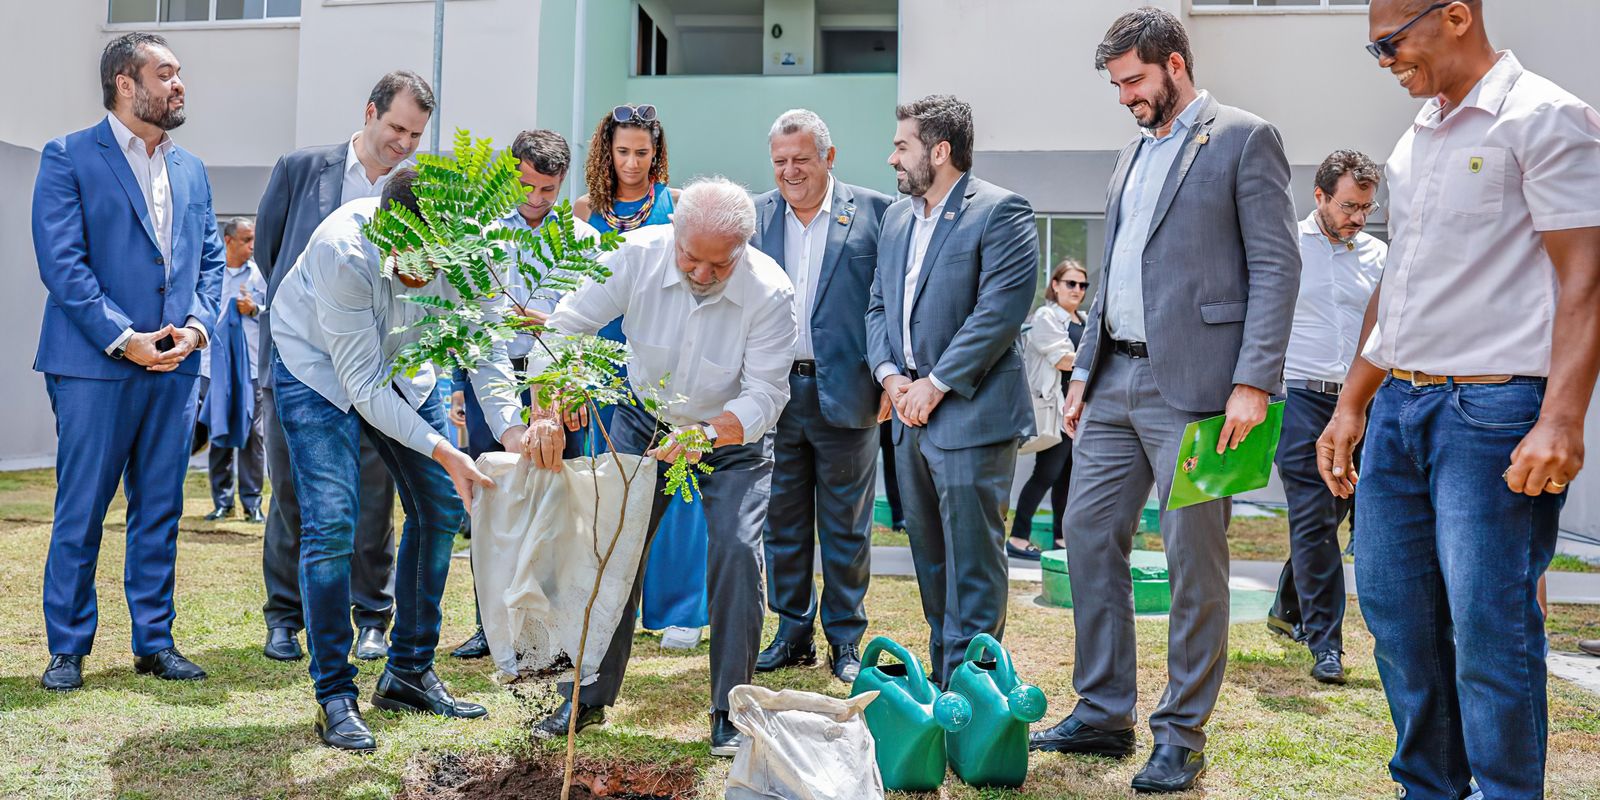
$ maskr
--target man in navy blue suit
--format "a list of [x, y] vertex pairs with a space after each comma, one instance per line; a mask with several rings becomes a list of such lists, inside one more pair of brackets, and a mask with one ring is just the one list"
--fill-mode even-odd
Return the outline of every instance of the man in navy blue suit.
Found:
[[[758, 673], [816, 661], [814, 629], [819, 612], [828, 644], [830, 669], [840, 681], [853, 682], [859, 671], [858, 645], [867, 628], [864, 600], [869, 581], [871, 498], [879, 441], [878, 422], [887, 417], [887, 401], [867, 362], [866, 307], [875, 269], [880, 219], [893, 200], [878, 192], [833, 179], [835, 151], [827, 125], [812, 111], [795, 108], [778, 117], [768, 135], [776, 188], [756, 198], [758, 229], [753, 243], [784, 267], [794, 285], [799, 332], [789, 377], [791, 396], [775, 428], [773, 489], [764, 534], [770, 605], [780, 619], [775, 638], [756, 660]], [[824, 582], [819, 596], [814, 583], [813, 552], [820, 546]]]
[[183, 486], [195, 413], [199, 356], [217, 316], [224, 258], [203, 163], [175, 144], [167, 133], [185, 120], [185, 97], [179, 62], [161, 36], [131, 32], [112, 41], [103, 52], [100, 69], [106, 120], [49, 142], [43, 149], [33, 200], [32, 232], [41, 278], [48, 292], [34, 369], [43, 372], [57, 422], [57, 487], [52, 535], [45, 568], [43, 603], [51, 660], [40, 681], [47, 689], [65, 691], [81, 687], [81, 659], [91, 651], [97, 620], [94, 580], [104, 516], [120, 480], [128, 498], [124, 587], [130, 611], [135, 670], [171, 680], [202, 680], [206, 673], [179, 653], [172, 638], [174, 566]]

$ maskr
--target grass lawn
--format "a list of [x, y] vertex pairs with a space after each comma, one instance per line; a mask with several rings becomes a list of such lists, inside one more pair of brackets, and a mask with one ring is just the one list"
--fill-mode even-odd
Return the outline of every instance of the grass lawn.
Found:
[[[543, 749], [524, 733], [531, 720], [554, 704], [549, 691], [519, 698], [494, 683], [489, 663], [439, 660], [439, 672], [458, 694], [489, 706], [491, 715], [480, 721], [452, 721], [374, 711], [367, 714], [380, 740], [379, 752], [365, 758], [320, 747], [310, 728], [315, 709], [305, 663], [282, 664], [261, 658], [260, 526], [200, 521], [209, 504], [195, 480], [179, 545], [176, 637], [183, 651], [211, 673], [209, 681], [173, 685], [133, 674], [122, 591], [121, 510], [114, 508], [97, 581], [101, 613], [97, 651], [86, 661], [86, 689], [66, 695], [49, 694], [36, 686], [46, 655], [39, 600], [52, 490], [47, 473], [0, 474], [0, 699], [0, 798], [390, 798], [409, 787], [409, 797], [427, 797], [425, 777], [440, 762], [501, 760]], [[1371, 640], [1352, 604], [1346, 633], [1351, 684], [1337, 689], [1308, 679], [1309, 655], [1253, 624], [1234, 626], [1221, 702], [1208, 727], [1212, 767], [1201, 785], [1216, 798], [1366, 798], [1391, 792], [1385, 768], [1393, 737], [1371, 654]], [[608, 725], [579, 738], [585, 758], [689, 765], [698, 772], [695, 798], [721, 798], [729, 762], [710, 758], [705, 741], [708, 688], [706, 645], [688, 654], [661, 650], [651, 636], [640, 635], [623, 696]], [[1014, 583], [1007, 639], [1021, 675], [1044, 689], [1052, 705], [1042, 726], [1058, 720], [1072, 706], [1070, 612], [1035, 605], [1036, 585]], [[1600, 697], [1552, 681], [1549, 797], [1600, 798]], [[1129, 796], [1128, 781], [1151, 747], [1147, 730], [1141, 729], [1139, 755], [1121, 763], [1086, 757], [1035, 756], [1028, 784], [1019, 792], [975, 791], [951, 777], [941, 798], [1108, 798]], [[873, 633], [886, 633], [920, 652], [926, 636], [912, 579], [875, 579], [868, 600]], [[1141, 717], [1147, 717], [1163, 686], [1166, 624], [1153, 618], [1138, 622]], [[457, 560], [445, 600], [444, 648], [471, 634], [472, 612], [468, 571]], [[1554, 646], [1571, 648], [1570, 639], [1600, 624], [1600, 608], [1558, 607], [1551, 622]], [[766, 686], [845, 694], [822, 667], [759, 677]], [[369, 693], [382, 662], [362, 666], [358, 684]]]

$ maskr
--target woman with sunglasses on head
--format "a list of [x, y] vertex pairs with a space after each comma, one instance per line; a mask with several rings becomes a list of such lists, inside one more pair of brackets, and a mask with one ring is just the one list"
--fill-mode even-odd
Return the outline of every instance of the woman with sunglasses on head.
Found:
[[574, 215], [587, 221], [602, 233], [612, 230], [624, 233], [646, 225], [667, 224], [679, 190], [669, 188], [667, 147], [664, 132], [653, 105], [619, 105], [600, 121], [591, 139], [585, 167], [585, 179], [589, 191], [574, 203]]
[[[668, 158], [664, 130], [652, 104], [618, 105], [599, 122], [592, 136], [585, 166], [586, 193], [574, 203], [574, 216], [588, 221], [597, 231], [626, 233], [644, 226], [668, 224], [679, 190], [668, 188]], [[642, 590], [641, 615], [644, 628], [663, 631], [662, 646], [672, 649], [692, 649], [699, 644], [708, 613], [704, 575], [707, 551], [707, 527], [700, 504], [686, 504], [675, 498], [667, 508], [651, 548]], [[624, 342], [620, 318], [601, 329], [600, 336]], [[584, 437], [594, 452], [605, 448], [597, 432]], [[611, 408], [602, 409], [602, 420], [609, 425]]]
[[[1060, 371], [1063, 399], [1074, 363], [1076, 348], [1085, 328], [1085, 319], [1080, 310], [1089, 285], [1087, 273], [1076, 260], [1067, 258], [1054, 268], [1045, 293], [1046, 302], [1036, 310], [1024, 339], [1031, 357], [1043, 357]], [[1025, 483], [1019, 495], [1006, 552], [1011, 557], [1038, 561], [1042, 551], [1030, 541], [1033, 518], [1047, 489], [1050, 493], [1053, 515], [1053, 541], [1058, 549], [1063, 547], [1062, 521], [1067, 499], [1071, 464], [1072, 440], [1064, 436], [1060, 443], [1036, 454], [1033, 472]]]

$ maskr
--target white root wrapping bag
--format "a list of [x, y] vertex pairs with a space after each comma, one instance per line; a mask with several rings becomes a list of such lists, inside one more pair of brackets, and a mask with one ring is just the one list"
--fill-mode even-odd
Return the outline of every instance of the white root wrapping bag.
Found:
[[861, 713], [879, 695], [873, 690], [845, 700], [797, 690], [774, 691], [754, 685], [739, 685], [729, 691], [730, 720], [743, 735], [726, 784], [725, 800], [883, 800], [884, 790], [875, 756], [875, 743]]
[[640, 563], [656, 486], [656, 459], [624, 454], [568, 459], [560, 472], [534, 468], [517, 455], [498, 452], [481, 455], [477, 467], [495, 482], [496, 488], [474, 492], [471, 547], [473, 573], [485, 636], [498, 669], [522, 680], [570, 680], [585, 613], [601, 558], [616, 539], [591, 615], [580, 684], [592, 681], [620, 619]]

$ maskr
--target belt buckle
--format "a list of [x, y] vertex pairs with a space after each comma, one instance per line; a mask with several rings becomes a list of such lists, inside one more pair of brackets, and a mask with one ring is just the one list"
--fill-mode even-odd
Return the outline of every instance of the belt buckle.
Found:
[[1423, 388], [1421, 387], [1432, 385], [1432, 381], [1426, 382], [1422, 379], [1426, 377], [1431, 377], [1419, 371], [1412, 371], [1410, 382], [1414, 388]]

